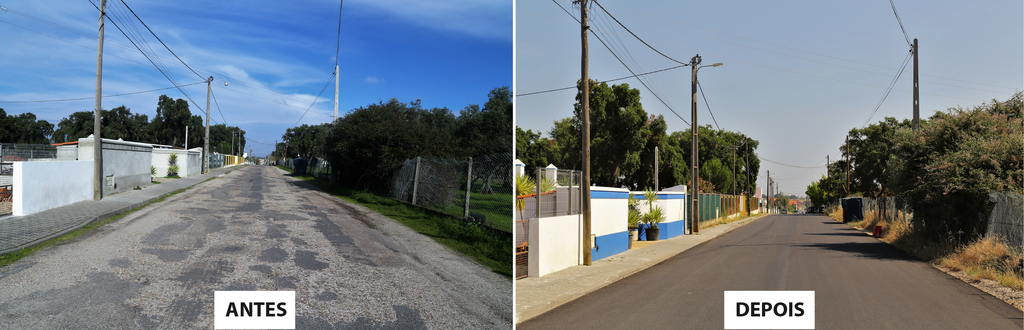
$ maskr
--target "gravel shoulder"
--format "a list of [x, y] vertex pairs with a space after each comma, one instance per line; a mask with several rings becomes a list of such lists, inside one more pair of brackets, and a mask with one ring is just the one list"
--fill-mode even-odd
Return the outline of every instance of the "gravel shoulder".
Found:
[[511, 281], [385, 216], [325, 194], [273, 167], [250, 166], [197, 186], [62, 245], [47, 249], [0, 269], [0, 319], [7, 328], [213, 328], [213, 291], [230, 290], [296, 291], [296, 328], [330, 329], [347, 328], [511, 328], [512, 310]]

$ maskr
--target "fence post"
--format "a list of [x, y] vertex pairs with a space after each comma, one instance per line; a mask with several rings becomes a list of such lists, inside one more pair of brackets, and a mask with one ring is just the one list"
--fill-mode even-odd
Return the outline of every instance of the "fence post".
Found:
[[536, 170], [536, 200], [537, 204], [536, 213], [536, 219], [540, 220], [541, 206], [541, 178], [542, 168], [538, 166]]
[[413, 188], [411, 203], [416, 206], [416, 201], [418, 185], [418, 180], [420, 169], [421, 157], [418, 156], [416, 159], [416, 165], [414, 173], [414, 177]]
[[468, 157], [467, 168], [467, 181], [465, 195], [464, 220], [469, 218], [469, 217], [471, 184], [472, 184], [472, 157]]
[[568, 202], [567, 215], [573, 215], [572, 196], [573, 184], [574, 174], [572, 170], [570, 170], [569, 173], [568, 178], [569, 176], [568, 183]]

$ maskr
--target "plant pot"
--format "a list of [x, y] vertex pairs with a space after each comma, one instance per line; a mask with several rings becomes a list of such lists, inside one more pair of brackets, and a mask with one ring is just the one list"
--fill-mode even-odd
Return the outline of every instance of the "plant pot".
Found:
[[649, 241], [655, 241], [659, 240], [660, 228], [646, 228], [645, 230], [646, 240]]

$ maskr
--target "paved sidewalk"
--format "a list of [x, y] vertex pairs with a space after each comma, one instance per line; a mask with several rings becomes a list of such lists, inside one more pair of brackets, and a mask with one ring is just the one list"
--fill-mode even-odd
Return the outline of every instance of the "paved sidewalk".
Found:
[[574, 266], [539, 278], [531, 277], [515, 281], [515, 318], [514, 323], [518, 324], [542, 314], [555, 308], [657, 264], [693, 247], [765, 216], [754, 216], [754, 217], [702, 230], [699, 235], [682, 235], [641, 248], [637, 248], [600, 260], [594, 261], [591, 266]]
[[130, 209], [135, 208], [179, 190], [202, 182], [211, 177], [220, 175], [237, 168], [233, 166], [212, 170], [209, 174], [179, 179], [159, 184], [154, 184], [140, 190], [133, 190], [119, 193], [108, 196], [99, 201], [87, 200], [23, 216], [7, 216], [0, 219], [0, 254], [10, 253], [20, 249], [37, 245], [93, 222], [113, 216]]

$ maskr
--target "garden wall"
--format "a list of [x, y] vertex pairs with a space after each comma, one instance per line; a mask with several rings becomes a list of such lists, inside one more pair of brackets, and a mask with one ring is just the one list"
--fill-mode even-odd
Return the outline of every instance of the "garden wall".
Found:
[[14, 162], [13, 169], [13, 196], [12, 212], [14, 216], [22, 216], [94, 198], [93, 176], [94, 166], [93, 160], [87, 161], [60, 161], [38, 162]]
[[[151, 171], [153, 147], [147, 144], [117, 140], [103, 139], [102, 155], [103, 159], [102, 168], [104, 179], [103, 197], [115, 193], [130, 190], [136, 187], [145, 187], [151, 184]], [[94, 161], [94, 137], [79, 138], [78, 161]], [[92, 171], [87, 177], [92, 180]]]

